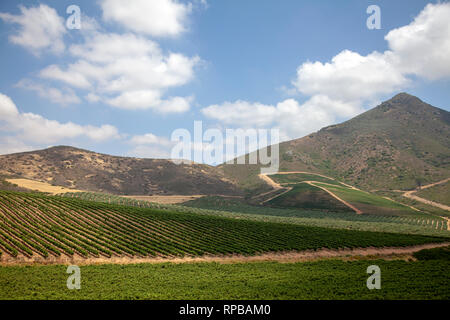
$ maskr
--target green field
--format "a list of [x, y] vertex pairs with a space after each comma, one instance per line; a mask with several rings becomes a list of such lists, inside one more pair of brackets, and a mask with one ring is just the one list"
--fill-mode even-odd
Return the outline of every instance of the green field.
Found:
[[283, 223], [343, 229], [350, 229], [366, 231], [389, 232], [411, 234], [432, 235], [450, 237], [450, 233], [447, 230], [447, 222], [442, 218], [425, 214], [414, 216], [357, 215], [353, 212], [330, 212], [322, 210], [310, 210], [290, 208], [276, 208], [265, 206], [249, 205], [239, 199], [214, 196], [204, 197], [189, 201], [180, 205], [159, 204], [146, 201], [140, 201], [113, 195], [86, 192], [84, 193], [65, 193], [64, 197], [131, 206], [143, 208], [151, 208], [162, 210], [191, 213], [257, 221]]
[[411, 235], [331, 229], [316, 227], [235, 219], [190, 213], [180, 213], [87, 201], [69, 198], [34, 195], [23, 193], [0, 192], [0, 250], [14, 257], [20, 253], [26, 256], [37, 254], [45, 257], [49, 256], [70, 255], [77, 253], [83, 256], [110, 256], [114, 255], [147, 256], [172, 256], [237, 253], [250, 255], [268, 251], [297, 250], [324, 248], [403, 246], [434, 242], [443, 242], [445, 238]]
[[346, 205], [334, 198], [325, 191], [319, 188], [306, 183], [294, 184], [291, 190], [265, 203], [268, 205], [283, 208], [293, 208], [325, 211], [332, 212], [351, 212], [352, 210], [346, 206]]
[[[366, 260], [352, 261], [325, 260], [316, 262], [292, 263], [283, 264], [270, 262], [238, 264], [197, 263], [193, 264], [154, 264], [81, 266], [81, 290], [68, 290], [66, 286], [67, 277], [66, 266], [0, 267], [0, 299], [192, 299], [196, 300], [203, 299], [450, 299], [450, 262], [443, 260], [409, 262], [401, 261]], [[366, 286], [367, 275], [366, 270], [369, 265], [378, 265], [381, 270], [381, 290], [369, 290]]]
[[283, 184], [293, 184], [300, 183], [306, 181], [311, 181], [322, 182], [337, 185], [342, 185], [341, 183], [333, 179], [310, 173], [294, 173], [290, 174], [274, 174], [269, 176], [272, 180], [278, 183]]
[[379, 215], [412, 216], [424, 216], [419, 212], [399, 203], [393, 201], [374, 194], [358, 190], [340, 186], [332, 186], [320, 183], [314, 183], [315, 185], [323, 187], [337, 195], [337, 196], [353, 205], [367, 214]]
[[448, 247], [444, 247], [428, 249], [422, 250], [414, 253], [413, 255], [416, 259], [421, 260], [443, 260], [450, 261], [450, 246]]
[[[448, 241], [450, 235], [432, 226], [419, 226], [407, 217], [393, 217], [358, 215], [348, 212], [326, 212], [251, 206], [238, 199], [215, 197], [200, 198], [190, 202], [204, 207], [230, 209], [222, 211], [178, 205], [163, 205], [97, 193], [67, 194], [63, 196], [48, 196], [40, 194], [0, 191], [0, 258], [16, 255], [50, 257], [81, 255], [85, 257], [175, 257], [207, 255], [251, 255], [268, 252], [330, 248], [405, 246]], [[419, 251], [415, 256], [419, 261], [352, 259], [291, 263], [263, 262], [221, 264], [217, 263], [106, 264], [81, 266], [81, 290], [69, 290], [66, 286], [68, 274], [64, 265], [0, 266], [0, 299], [249, 299], [450, 299], [450, 277], [447, 271], [450, 265], [446, 248]], [[382, 273], [382, 290], [370, 290], [366, 288], [367, 267], [374, 264], [380, 266]], [[381, 231], [390, 230], [397, 233], [346, 230], [366, 227]], [[413, 235], [417, 232], [435, 236]]]

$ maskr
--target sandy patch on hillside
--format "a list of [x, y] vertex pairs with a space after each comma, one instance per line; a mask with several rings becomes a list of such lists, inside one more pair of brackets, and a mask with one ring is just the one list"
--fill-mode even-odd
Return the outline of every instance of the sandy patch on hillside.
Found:
[[82, 190], [72, 189], [64, 187], [58, 186], [54, 186], [48, 183], [33, 180], [27, 179], [5, 179], [6, 181], [17, 185], [21, 187], [35, 191], [37, 191], [55, 194], [70, 192], [83, 192]]
[[15, 258], [4, 253], [1, 257], [0, 261], [0, 265], [24, 265], [47, 264], [70, 264], [83, 265], [106, 264], [126, 264], [149, 263], [155, 264], [160, 263], [195, 263], [202, 262], [235, 263], [260, 262], [266, 261], [288, 263], [322, 260], [327, 259], [353, 260], [358, 259], [414, 259], [412, 253], [425, 249], [449, 246], [450, 242], [403, 247], [388, 247], [378, 248], [372, 247], [348, 249], [324, 249], [302, 251], [272, 252], [251, 256], [246, 256], [237, 254], [220, 256], [210, 255], [195, 257], [138, 257], [114, 256], [110, 258], [104, 257], [94, 257], [84, 258], [78, 255], [70, 257], [66, 256], [44, 258], [35, 254], [31, 259], [21, 255]]

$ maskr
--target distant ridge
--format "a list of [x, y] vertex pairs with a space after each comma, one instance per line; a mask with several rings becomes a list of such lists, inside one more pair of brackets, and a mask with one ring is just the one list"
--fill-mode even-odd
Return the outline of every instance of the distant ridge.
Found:
[[191, 195], [198, 194], [214, 194], [235, 195], [239, 194], [238, 188], [224, 176], [220, 170], [211, 166], [193, 163], [177, 165], [170, 160], [156, 159], [147, 159], [113, 156], [98, 153], [68, 146], [57, 146], [46, 149], [0, 156], [0, 175], [11, 177], [19, 177], [46, 182], [56, 185], [84, 190], [126, 195], [179, 194]]

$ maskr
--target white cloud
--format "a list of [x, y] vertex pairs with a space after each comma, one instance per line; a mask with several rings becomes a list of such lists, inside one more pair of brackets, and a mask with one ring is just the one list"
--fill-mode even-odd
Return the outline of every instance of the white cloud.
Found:
[[25, 79], [18, 82], [16, 86], [29, 90], [37, 92], [40, 96], [49, 100], [55, 103], [60, 104], [64, 106], [70, 104], [77, 104], [82, 103], [80, 99], [75, 93], [72, 89], [68, 88], [59, 89], [57, 88], [44, 86], [44, 85]]
[[19, 113], [14, 103], [11, 99], [11, 98], [7, 96], [0, 93], [0, 119], [7, 121], [10, 119], [12, 119], [16, 118], [19, 114]]
[[181, 3], [176, 0], [136, 0], [132, 1], [112, 0], [102, 0], [101, 5], [103, 12], [103, 16], [104, 20], [118, 23], [132, 31], [158, 37], [170, 36], [174, 36], [178, 35], [186, 30], [186, 24], [188, 16], [192, 10], [192, 6], [190, 3], [186, 4]]
[[108, 34], [94, 32], [83, 44], [72, 45], [69, 50], [72, 55], [79, 59], [64, 69], [59, 66], [51, 65], [41, 71], [40, 76], [47, 79], [60, 81], [77, 88], [89, 90], [88, 96], [90, 101], [102, 101], [114, 107], [125, 109], [152, 109], [162, 113], [179, 113], [188, 111], [192, 97], [163, 97], [167, 90], [188, 83], [194, 76], [194, 68], [201, 60], [197, 57], [190, 58], [178, 53], [172, 53], [164, 54], [157, 43], [142, 37], [131, 34]]
[[63, 71], [56, 65], [50, 65], [40, 71], [40, 77], [44, 78], [62, 81], [72, 86], [79, 88], [88, 88], [92, 86], [87, 79], [83, 74], [76, 72], [67, 72]]
[[158, 136], [151, 133], [148, 133], [143, 135], [136, 135], [131, 137], [128, 142], [135, 146], [128, 153], [129, 156], [141, 157], [146, 158], [162, 158], [166, 159], [170, 158], [171, 149], [175, 143], [164, 137]]
[[331, 98], [346, 101], [355, 101], [371, 99], [380, 95], [389, 93], [404, 87], [408, 82], [404, 75], [388, 60], [384, 54], [374, 52], [366, 56], [362, 56], [355, 52], [344, 50], [333, 58], [330, 63], [313, 62], [307, 62], [301, 65], [297, 70], [297, 77], [293, 83], [297, 90], [306, 95], [325, 95]]
[[326, 96], [320, 95], [316, 95], [301, 105], [295, 99], [287, 99], [275, 105], [265, 105], [243, 101], [227, 102], [221, 105], [213, 105], [202, 109], [202, 113], [207, 117], [235, 127], [250, 128], [267, 128], [271, 127], [279, 128], [282, 140], [307, 134], [322, 127], [333, 123], [344, 114], [348, 116], [353, 116], [361, 112], [357, 105], [348, 104], [343, 102], [332, 100]]
[[30, 151], [34, 149], [32, 146], [23, 143], [21, 140], [14, 137], [6, 136], [1, 136], [0, 139], [0, 154], [8, 154], [22, 152]]
[[128, 141], [132, 144], [139, 145], [151, 145], [153, 144], [165, 146], [169, 146], [173, 144], [171, 141], [164, 137], [160, 137], [155, 135], [151, 133], [149, 133], [142, 135], [138, 135], [132, 136], [130, 140]]
[[54, 143], [64, 139], [70, 139], [82, 137], [86, 137], [94, 141], [98, 142], [112, 139], [116, 139], [120, 137], [117, 129], [110, 125], [103, 125], [99, 127], [88, 125], [84, 126], [72, 123], [73, 122], [61, 123], [54, 120], [50, 120], [33, 113], [20, 113], [11, 99], [7, 96], [0, 93], [0, 106], [1, 124], [0, 131], [5, 131], [11, 134], [15, 133], [15, 137], [24, 143], [26, 142], [44, 144]]
[[450, 2], [445, 3], [428, 4], [414, 20], [413, 22], [406, 26], [391, 30], [385, 37], [389, 44], [396, 67], [402, 72], [406, 74], [415, 74], [433, 80], [450, 76]]
[[254, 103], [241, 100], [233, 102], [225, 102], [219, 105], [212, 105], [202, 109], [202, 112], [206, 117], [215, 119], [226, 124], [237, 126], [254, 126], [263, 127], [273, 122], [278, 115], [275, 107], [270, 105], [266, 105], [258, 103]]
[[385, 37], [390, 49], [382, 53], [376, 52], [363, 56], [355, 52], [345, 50], [333, 57], [330, 63], [314, 62], [305, 62], [297, 70], [297, 77], [292, 83], [300, 93], [307, 95], [323, 94], [333, 99], [337, 99], [348, 102], [361, 102], [377, 99], [382, 95], [404, 89], [412, 81], [407, 76], [413, 74], [433, 80], [450, 76], [450, 3], [440, 3], [436, 4], [428, 4], [410, 24], [390, 31]]
[[[229, 125], [255, 128], [273, 126], [280, 128], [283, 139], [296, 138], [326, 126], [361, 113], [366, 105], [372, 105], [383, 96], [403, 89], [412, 83], [411, 74], [433, 80], [450, 77], [450, 3], [439, 3], [437, 4], [428, 4], [420, 14], [409, 25], [390, 31], [385, 37], [390, 49], [383, 53], [373, 52], [365, 56], [348, 50], [344, 50], [332, 58], [330, 62], [306, 62], [298, 67], [296, 78], [292, 81], [295, 91], [308, 97], [307, 101], [300, 105], [295, 99], [287, 99], [275, 105], [267, 105], [239, 100], [206, 107], [201, 111], [205, 116]], [[292, 93], [291, 89], [283, 87], [283, 91]]]
[[41, 4], [37, 7], [33, 7], [27, 8], [21, 5], [19, 7], [21, 14], [19, 15], [14, 15], [7, 13], [0, 13], [0, 18], [6, 22], [19, 25], [17, 32], [9, 37], [9, 40], [13, 43], [24, 47], [35, 54], [39, 54], [44, 50], [48, 50], [54, 53], [58, 54], [63, 52], [65, 48], [63, 37], [66, 31], [63, 18], [59, 16], [56, 10], [44, 4]]
[[170, 150], [165, 148], [162, 148], [158, 146], [152, 146], [140, 145], [135, 147], [126, 154], [129, 156], [141, 158], [148, 158], [157, 159], [155, 158], [164, 159], [169, 159], [170, 157]]

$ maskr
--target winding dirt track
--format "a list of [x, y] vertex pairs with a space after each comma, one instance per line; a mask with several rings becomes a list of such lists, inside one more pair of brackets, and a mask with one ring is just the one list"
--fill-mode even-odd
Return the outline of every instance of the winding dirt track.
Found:
[[[325, 188], [314, 184], [315, 181], [304, 181], [302, 182], [307, 183], [315, 187], [319, 188], [323, 190], [342, 203], [354, 211], [358, 214], [362, 214], [363, 212], [357, 208], [346, 201], [342, 199], [332, 192]], [[259, 196], [267, 195], [266, 194], [277, 191], [283, 188], [283, 186], [275, 181], [268, 176], [272, 174], [259, 174], [259, 177], [264, 181], [274, 188], [274, 190], [265, 193]], [[295, 171], [290, 172], [279, 172], [274, 174], [294, 174], [299, 173], [308, 174], [312, 174], [327, 178], [328, 179], [334, 180], [336, 179], [323, 175], [309, 172]], [[275, 198], [292, 190], [292, 187], [287, 187], [285, 191], [261, 202], [262, 204], [271, 200]], [[360, 190], [354, 187], [341, 182], [339, 182], [346, 186], [353, 189]]]
[[411, 259], [413, 253], [424, 249], [428, 249], [449, 246], [450, 242], [445, 243], [435, 243], [405, 247], [389, 247], [377, 248], [373, 247], [335, 250], [322, 248], [324, 249], [301, 251], [275, 252], [265, 253], [253, 256], [234, 255], [220, 256], [208, 256], [175, 258], [131, 257], [110, 257], [84, 258], [78, 255], [71, 257], [66, 256], [49, 258], [35, 257], [28, 258], [23, 256], [19, 256], [15, 258], [7, 256], [1, 256], [0, 265], [10, 265], [69, 264], [83, 265], [106, 264], [126, 264], [149, 263], [153, 264], [164, 263], [191, 263], [206, 262], [229, 263], [240, 263], [269, 261], [274, 262], [289, 263], [311, 261], [326, 259], [338, 259], [342, 260], [361, 259]]
[[314, 184], [314, 181], [304, 181], [307, 183], [323, 190], [342, 203], [353, 210], [358, 214], [362, 214], [363, 212], [357, 208], [346, 201], [342, 199], [335, 194], [329, 190], [321, 186], [317, 185]]
[[[419, 197], [413, 194], [421, 190], [429, 188], [450, 181], [450, 177], [446, 179], [442, 180], [434, 183], [423, 186], [419, 189], [417, 189], [409, 191], [405, 191], [402, 195], [403, 196], [423, 203], [429, 205], [437, 207], [444, 210], [450, 211], [450, 207], [443, 204], [439, 203]], [[447, 221], [447, 230], [450, 231], [450, 218], [443, 216], [440, 217], [444, 219]]]
[[450, 181], [450, 178], [447, 178], [447, 179], [423, 186], [419, 189], [417, 189], [409, 191], [404, 191], [403, 196], [423, 203], [440, 208], [444, 210], [450, 211], [450, 207], [446, 205], [429, 200], [419, 197], [413, 194], [421, 190], [425, 189], [441, 184], [445, 183], [449, 181]]

